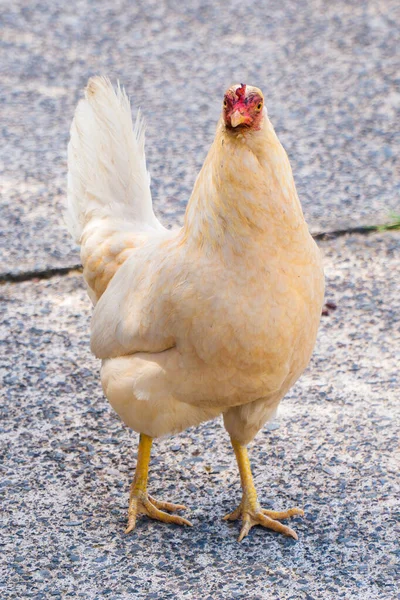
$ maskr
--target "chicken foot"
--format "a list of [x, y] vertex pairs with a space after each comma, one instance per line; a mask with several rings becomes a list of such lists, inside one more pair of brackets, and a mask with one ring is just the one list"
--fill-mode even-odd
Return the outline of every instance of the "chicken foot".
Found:
[[149, 466], [152, 443], [152, 438], [144, 434], [140, 434], [137, 463], [134, 479], [131, 485], [128, 513], [128, 524], [125, 533], [130, 533], [135, 527], [138, 514], [144, 514], [151, 518], [168, 523], [172, 523], [191, 526], [192, 524], [185, 518], [175, 515], [167, 514], [170, 512], [187, 509], [185, 506], [168, 502], [159, 501], [155, 499], [147, 493], [148, 470]]
[[239, 469], [243, 493], [242, 500], [238, 508], [224, 517], [224, 520], [235, 520], [242, 518], [243, 523], [238, 540], [240, 542], [243, 538], [247, 536], [251, 528], [257, 524], [280, 533], [282, 533], [297, 540], [298, 538], [296, 531], [278, 521], [297, 515], [304, 516], [304, 511], [298, 508], [292, 508], [285, 511], [277, 511], [262, 509], [259, 503], [257, 493], [254, 484], [247, 448], [232, 438], [232, 443]]

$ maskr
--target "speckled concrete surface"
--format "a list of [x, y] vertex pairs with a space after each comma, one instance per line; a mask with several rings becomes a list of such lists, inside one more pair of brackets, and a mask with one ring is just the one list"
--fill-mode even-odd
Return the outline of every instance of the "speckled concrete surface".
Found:
[[0, 434], [2, 450], [1, 598], [157, 599], [254, 600], [395, 600], [399, 553], [395, 498], [398, 493], [398, 452], [400, 332], [399, 322], [400, 234], [388, 233], [364, 237], [347, 237], [323, 243], [327, 280], [327, 299], [336, 303], [338, 308], [323, 320], [311, 367], [282, 403], [279, 420], [261, 432], [250, 450], [256, 482], [264, 507], [304, 506], [306, 518], [291, 520], [300, 537], [298, 543], [257, 527], [241, 544], [237, 544], [238, 524], [222, 522], [221, 517], [237, 504], [241, 493], [233, 455], [220, 421], [209, 423], [168, 440], [155, 441], [149, 486], [157, 497], [187, 503], [194, 528], [184, 530], [142, 518], [134, 535], [123, 535], [130, 479], [135, 465], [136, 436], [122, 425], [102, 395], [98, 378], [99, 364], [89, 353], [90, 307], [79, 275], [43, 281], [4, 285], [0, 290], [2, 297], [2, 375], [5, 383]]
[[[90, 307], [79, 275], [1, 287], [1, 376], [3, 380], [0, 429], [1, 451], [0, 598], [160, 599], [249, 600], [394, 600], [399, 553], [395, 529], [398, 459], [399, 315], [400, 235], [388, 233], [366, 237], [348, 237], [323, 243], [327, 268], [327, 298], [339, 305], [323, 322], [311, 367], [281, 405], [280, 419], [260, 433], [251, 451], [256, 482], [265, 507], [304, 506], [306, 518], [291, 520], [300, 537], [298, 543], [257, 528], [238, 546], [238, 523], [223, 523], [220, 517], [237, 505], [240, 495], [239, 477], [226, 435], [219, 420], [154, 445], [150, 488], [158, 497], [188, 504], [194, 528], [180, 529], [142, 519], [134, 535], [124, 536], [128, 491], [135, 463], [136, 436], [122, 425], [103, 397], [98, 378], [99, 365], [89, 353]], [[2, 7], [0, 57], [3, 143], [0, 147], [2, 202], [0, 217], [1, 272], [74, 264], [79, 258], [65, 231], [60, 214], [65, 195], [66, 147], [73, 110], [88, 76], [102, 72], [124, 82], [135, 103], [141, 104], [148, 118], [148, 159], [156, 208], [165, 223], [179, 221], [195, 178], [213, 136], [223, 90], [234, 81], [247, 81], [263, 87], [272, 120], [289, 153], [308, 222], [314, 231], [386, 221], [389, 211], [399, 212], [397, 120], [400, 96], [398, 89], [398, 2], [247, 1], [157, 2], [101, 1], [44, 2], [19, 0]]]
[[396, 114], [399, 108], [398, 74], [400, 62], [398, 24], [400, 10], [398, 0], [371, 1], [273, 0], [231, 0], [228, 4], [211, 0], [168, 1], [86, 0], [60, 1], [18, 0], [2, 5], [1, 59], [0, 63], [3, 142], [0, 147], [0, 160], [3, 166], [3, 201], [0, 224], [5, 233], [0, 241], [3, 268], [15, 271], [77, 263], [78, 255], [64, 229], [60, 213], [65, 191], [66, 147], [74, 107], [89, 76], [101, 73], [124, 82], [135, 103], [141, 104], [148, 119], [148, 156], [157, 211], [167, 222], [181, 219], [193, 182], [213, 137], [224, 89], [234, 81], [250, 82], [264, 88], [271, 118], [290, 155], [307, 219], [313, 231], [386, 221], [390, 210], [398, 211], [398, 169], [399, 141]]

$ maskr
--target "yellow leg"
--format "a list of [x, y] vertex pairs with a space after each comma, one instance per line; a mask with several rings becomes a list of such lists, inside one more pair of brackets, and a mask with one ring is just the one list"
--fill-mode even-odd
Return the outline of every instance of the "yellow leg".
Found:
[[249, 532], [252, 527], [257, 524], [292, 537], [297, 540], [298, 537], [295, 531], [279, 522], [279, 520], [288, 518], [297, 515], [304, 516], [304, 511], [298, 508], [292, 508], [285, 511], [275, 511], [263, 509], [260, 506], [251, 471], [250, 461], [248, 457], [247, 448], [235, 440], [231, 440], [239, 469], [243, 494], [241, 503], [237, 509], [223, 518], [226, 520], [235, 520], [241, 517], [243, 521], [242, 528], [238, 539], [239, 543]]
[[137, 463], [134, 479], [131, 486], [128, 513], [128, 524], [125, 533], [129, 533], [136, 527], [137, 514], [144, 514], [154, 519], [168, 523], [183, 524], [191, 526], [191, 524], [188, 520], [178, 516], [169, 514], [163, 511], [169, 511], [184, 510], [186, 506], [171, 503], [158, 501], [151, 497], [147, 492], [148, 471], [152, 444], [152, 438], [144, 434], [140, 434]]

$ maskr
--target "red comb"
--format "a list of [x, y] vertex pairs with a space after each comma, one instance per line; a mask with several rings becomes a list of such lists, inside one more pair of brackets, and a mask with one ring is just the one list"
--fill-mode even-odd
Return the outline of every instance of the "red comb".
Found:
[[246, 92], [246, 84], [241, 84], [241, 87], [237, 88], [235, 94], [240, 98], [244, 97], [244, 96]]

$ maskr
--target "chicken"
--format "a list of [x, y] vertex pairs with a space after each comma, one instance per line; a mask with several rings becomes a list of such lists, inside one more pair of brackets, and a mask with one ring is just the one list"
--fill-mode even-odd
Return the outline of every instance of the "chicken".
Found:
[[101, 382], [105, 395], [125, 424], [140, 434], [137, 464], [130, 494], [127, 532], [133, 531], [139, 513], [169, 523], [190, 525], [190, 521], [172, 513], [186, 507], [153, 499], [146, 491], [152, 438], [176, 433], [222, 414], [237, 460], [243, 493], [241, 503], [226, 519], [243, 519], [239, 542], [255, 523], [297, 539], [296, 532], [279, 521], [304, 512], [297, 507], [280, 512], [260, 508], [246, 448], [264, 424], [274, 416], [280, 401], [307, 366], [314, 346], [323, 303], [324, 279], [319, 250], [309, 233], [297, 194], [289, 161], [270, 123], [261, 90], [249, 85], [232, 85], [224, 96], [222, 114], [213, 143], [195, 183], [182, 229], [166, 230], [154, 216], [144, 150], [144, 125], [139, 113], [133, 129], [130, 104], [123, 88], [115, 91], [106, 77], [92, 77], [74, 115], [68, 152], [68, 198], [66, 220], [73, 237], [80, 245], [84, 276], [94, 308], [91, 329], [91, 351], [102, 361]]

